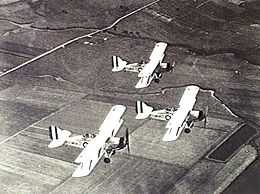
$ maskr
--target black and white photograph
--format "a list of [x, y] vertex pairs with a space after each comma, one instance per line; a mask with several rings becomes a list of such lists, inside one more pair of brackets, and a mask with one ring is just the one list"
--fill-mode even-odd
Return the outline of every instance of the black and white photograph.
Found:
[[260, 0], [71, 0], [0, 0], [0, 194], [176, 194], [260, 194]]

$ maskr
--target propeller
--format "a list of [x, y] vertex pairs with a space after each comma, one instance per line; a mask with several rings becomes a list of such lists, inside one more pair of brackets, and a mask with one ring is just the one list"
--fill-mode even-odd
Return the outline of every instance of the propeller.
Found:
[[173, 73], [173, 69], [175, 65], [176, 62], [175, 61], [171, 64], [170, 68], [170, 72]]
[[207, 105], [206, 110], [204, 116], [204, 129], [206, 126], [208, 113], [208, 107]]
[[127, 148], [129, 154], [130, 152], [129, 139], [129, 132], [127, 127], [126, 132], [126, 136], [125, 134], [126, 139], [125, 144]]

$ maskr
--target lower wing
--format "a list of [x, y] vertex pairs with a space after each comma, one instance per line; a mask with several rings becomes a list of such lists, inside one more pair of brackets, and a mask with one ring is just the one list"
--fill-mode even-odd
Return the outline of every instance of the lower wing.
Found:
[[162, 140], [165, 141], [172, 141], [177, 140], [181, 133], [184, 127], [182, 126], [178, 127], [176, 127], [168, 128], [168, 129], [164, 136]]
[[77, 169], [76, 169], [72, 175], [74, 177], [80, 177], [89, 175], [104, 154], [105, 152], [105, 145], [104, 141], [105, 142], [104, 138], [100, 137], [95, 137], [97, 138], [92, 139], [90, 143], [83, 150], [76, 159], [75, 162], [80, 164]]
[[141, 77], [137, 84], [136, 84], [135, 88], [143, 88], [148, 87], [153, 79], [154, 76], [150, 75], [149, 76], [145, 76]]
[[166, 127], [168, 129], [163, 138], [163, 141], [172, 141], [178, 139], [182, 131], [186, 124], [186, 119], [189, 113], [189, 111], [188, 109], [184, 109], [180, 107], [177, 111], [175, 111], [172, 117], [167, 124]]

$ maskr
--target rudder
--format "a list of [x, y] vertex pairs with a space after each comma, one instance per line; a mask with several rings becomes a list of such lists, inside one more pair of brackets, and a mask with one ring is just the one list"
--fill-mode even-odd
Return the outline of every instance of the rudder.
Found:
[[50, 137], [52, 140], [50, 144], [47, 146], [50, 148], [55, 148], [60, 146], [63, 145], [68, 138], [71, 134], [71, 132], [66, 130], [63, 130], [58, 127], [54, 126], [50, 126], [49, 129], [49, 133]]
[[123, 60], [119, 57], [115, 56], [112, 56], [112, 65], [113, 67], [112, 72], [116, 72], [121, 71], [124, 69], [127, 64], [127, 62]]
[[137, 114], [135, 118], [138, 119], [144, 119], [148, 117], [149, 117], [149, 116], [153, 110], [153, 107], [149, 106], [145, 103], [141, 101], [136, 101], [136, 112]]

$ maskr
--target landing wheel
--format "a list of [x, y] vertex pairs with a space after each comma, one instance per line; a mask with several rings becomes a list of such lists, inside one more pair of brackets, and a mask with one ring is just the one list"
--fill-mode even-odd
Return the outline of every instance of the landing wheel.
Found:
[[110, 158], [104, 158], [104, 162], [108, 164], [111, 163], [111, 162]]
[[141, 72], [142, 70], [142, 68], [140, 66], [138, 69], [138, 72]]
[[83, 145], [84, 148], [86, 148], [88, 144], [87, 142], [84, 142]]
[[165, 118], [167, 121], [171, 119], [171, 116], [170, 115], [166, 115]]
[[185, 133], [190, 133], [192, 131], [188, 128], [185, 128], [184, 132], [185, 130]]
[[157, 78], [153, 80], [156, 82], [154, 83], [159, 83], [161, 81]]

